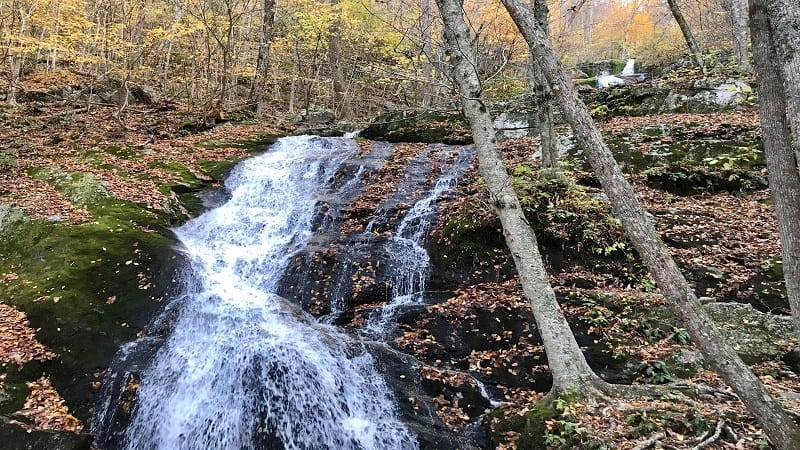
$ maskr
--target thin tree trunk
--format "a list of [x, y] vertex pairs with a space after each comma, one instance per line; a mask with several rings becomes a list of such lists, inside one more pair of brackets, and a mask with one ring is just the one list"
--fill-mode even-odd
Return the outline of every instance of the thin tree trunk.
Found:
[[764, 0], [750, 0], [750, 24], [752, 28], [754, 61], [758, 80], [757, 84], [761, 111], [761, 122], [771, 195], [774, 201], [779, 228], [784, 275], [788, 298], [794, 320], [796, 333], [800, 336], [800, 174], [794, 152], [791, 146], [792, 137], [789, 129], [784, 82], [775, 51], [775, 40], [773, 35]]
[[[553, 115], [552, 95], [541, 68], [534, 63], [531, 54], [531, 82], [536, 100], [536, 125], [539, 132], [541, 153], [541, 167], [548, 169], [558, 169], [559, 165], [558, 158], [558, 150], [555, 139]], [[534, 15], [541, 29], [548, 33], [548, 19], [549, 13], [546, 0], [534, 0], [532, 6]]]
[[425, 108], [430, 107], [433, 103], [433, 94], [432, 96], [434, 77], [434, 66], [432, 62], [435, 56], [432, 47], [432, 36], [434, 20], [433, 14], [433, 6], [431, 0], [421, 0], [420, 34], [421, 40], [421, 63], [423, 82], [418, 84], [418, 89], [422, 92], [421, 106]]
[[732, 32], [734, 48], [734, 53], [739, 70], [744, 73], [752, 72], [753, 68], [751, 64], [748, 49], [748, 23], [747, 0], [725, 0], [725, 4], [730, 14], [731, 18]]
[[615, 216], [620, 220], [628, 238], [641, 256], [661, 291], [707, 360], [737, 394], [749, 410], [757, 419], [773, 444], [782, 449], [796, 449], [800, 443], [800, 431], [781, 407], [770, 395], [756, 376], [752, 373], [722, 336], [701, 305], [658, 235], [645, 210], [641, 205], [590, 116], [586, 105], [581, 101], [571, 80], [559, 63], [555, 52], [530, 11], [516, 0], [502, 0], [526, 40], [537, 62], [541, 66], [555, 96], [577, 140], [609, 198]]
[[699, 67], [703, 67], [704, 65], [699, 45], [698, 45], [690, 28], [678, 6], [677, 0], [667, 0], [671, 12], [673, 16], [680, 28], [688, 48]]
[[[10, 82], [6, 100], [7, 104], [14, 106], [17, 106], [17, 94], [21, 77], [24, 59], [24, 53], [21, 49], [12, 53], [10, 60], [11, 67]], [[20, 37], [24, 36], [26, 29], [28, 13], [21, 8], [18, 11], [20, 21], [19, 30], [19, 35]], [[17, 41], [19, 46], [21, 44]]]
[[24, 57], [18, 52], [14, 52], [10, 58], [11, 66], [10, 83], [6, 100], [7, 104], [13, 106], [17, 106], [17, 92], [20, 81]]
[[481, 89], [475, 68], [475, 57], [471, 45], [470, 33], [462, 14], [462, 6], [459, 0], [436, 0], [444, 22], [444, 38], [449, 49], [453, 76], [461, 97], [462, 111], [470, 123], [479, 161], [479, 170], [489, 190], [489, 200], [502, 225], [506, 243], [513, 257], [525, 294], [529, 301], [544, 345], [553, 379], [552, 393], [575, 392], [591, 399], [601, 395], [603, 382], [589, 367], [560, 308], [548, 279], [532, 228], [525, 218], [499, 151], [491, 118], [485, 106], [479, 97]]
[[261, 115], [263, 109], [265, 82], [268, 73], [270, 60], [270, 45], [272, 40], [276, 6], [275, 0], [263, 0], [262, 8], [262, 18], [259, 33], [259, 42], [255, 76], [249, 95], [249, 102], [252, 109], [257, 115]]
[[332, 108], [337, 118], [349, 118], [352, 114], [351, 105], [346, 95], [346, 91], [344, 79], [344, 74], [341, 61], [341, 30], [342, 22], [340, 18], [336, 18], [329, 27], [328, 57], [328, 61], [331, 77], [332, 99]]

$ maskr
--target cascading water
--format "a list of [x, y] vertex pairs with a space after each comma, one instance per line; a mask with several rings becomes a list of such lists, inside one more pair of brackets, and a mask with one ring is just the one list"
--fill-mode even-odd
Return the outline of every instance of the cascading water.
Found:
[[[425, 287], [429, 272], [430, 257], [422, 246], [436, 214], [437, 201], [455, 185], [468, 168], [474, 156], [474, 149], [465, 146], [459, 147], [441, 145], [432, 150], [439, 150], [441, 175], [431, 190], [414, 204], [407, 212], [398, 226], [394, 235], [386, 244], [386, 253], [389, 257], [389, 280], [391, 288], [390, 302], [374, 311], [361, 329], [363, 333], [374, 338], [383, 338], [393, 329], [392, 324], [398, 312], [410, 306], [423, 304]], [[427, 152], [421, 156], [427, 156]]]
[[[280, 139], [270, 152], [239, 164], [226, 183], [231, 198], [227, 203], [198, 217], [176, 230], [190, 260], [192, 276], [180, 303], [171, 334], [143, 373], [136, 404], [122, 440], [127, 449], [282, 449], [405, 450], [418, 448], [415, 439], [398, 420], [392, 396], [368, 353], [359, 344], [333, 327], [318, 323], [274, 293], [290, 258], [314, 235], [313, 220], [317, 212], [317, 199], [332, 192], [336, 168], [358, 150], [352, 140], [303, 136]], [[105, 411], [95, 421], [96, 433], [102, 438]]]

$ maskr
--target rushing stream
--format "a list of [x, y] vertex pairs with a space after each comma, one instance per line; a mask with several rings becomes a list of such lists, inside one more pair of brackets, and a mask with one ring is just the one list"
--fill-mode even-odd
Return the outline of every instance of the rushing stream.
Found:
[[[302, 250], [314, 233], [314, 218], [318, 213], [318, 198], [336, 193], [335, 175], [340, 165], [359, 150], [352, 140], [301, 136], [281, 139], [269, 152], [238, 165], [225, 184], [231, 199], [176, 230], [190, 263], [186, 292], [174, 301], [174, 321], [166, 340], [143, 371], [129, 423], [122, 433], [121, 445], [129, 449], [317, 449], [407, 450], [418, 448], [415, 438], [398, 419], [394, 399], [370, 356], [359, 342], [330, 326], [319, 323], [275, 294], [281, 276], [293, 255]], [[101, 411], [94, 420], [101, 447], [108, 411]]]

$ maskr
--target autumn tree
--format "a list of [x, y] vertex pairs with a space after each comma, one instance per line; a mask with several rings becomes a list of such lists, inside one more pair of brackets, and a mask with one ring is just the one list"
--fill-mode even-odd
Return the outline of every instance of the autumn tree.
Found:
[[704, 357], [736, 393], [761, 424], [772, 443], [782, 449], [794, 449], [800, 442], [800, 430], [725, 340], [698, 301], [691, 288], [661, 240], [645, 209], [641, 205], [594, 123], [585, 104], [581, 101], [570, 78], [560, 65], [556, 53], [530, 11], [517, 0], [502, 0], [528, 43], [536, 62], [540, 64], [568, 123], [608, 197], [615, 216], [619, 219], [628, 238], [636, 249], [663, 294], [698, 346]]

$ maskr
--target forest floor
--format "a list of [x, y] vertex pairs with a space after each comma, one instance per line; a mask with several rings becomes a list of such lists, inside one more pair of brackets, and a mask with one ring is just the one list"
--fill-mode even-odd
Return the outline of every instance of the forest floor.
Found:
[[[598, 409], [586, 404], [564, 403], [560, 416], [547, 421], [545, 433], [550, 446], [597, 448], [768, 448], [763, 433], [738, 400], [713, 372], [702, 369], [683, 378], [666, 367], [669, 358], [696, 350], [682, 330], [645, 323], [634, 312], [664, 305], [650, 279], [614, 231], [592, 229], [584, 240], [601, 244], [587, 250], [608, 258], [609, 263], [592, 266], [554, 256], [549, 260], [551, 279], [569, 317], [586, 326], [586, 336], [607, 346], [610, 353], [629, 355], [640, 364], [634, 371], [637, 383], [690, 383], [698, 395], [671, 399], [645, 399]], [[211, 184], [216, 182], [204, 161], [233, 161], [249, 154], [242, 141], [262, 142], [266, 136], [284, 135], [291, 127], [273, 120], [260, 123], [219, 125], [205, 132], [184, 131], [200, 113], [178, 105], [135, 106], [116, 119], [111, 108], [50, 102], [0, 109], [0, 205], [16, 205], [35, 218], [77, 224], [94, 221], [92, 213], [35, 173], [56, 166], [65, 171], [92, 174], [113, 197], [134, 202], [152, 210], [167, 210], [175, 206], [160, 182], [182, 183], [185, 172], [172, 170], [176, 164], [187, 169], [193, 178]], [[762, 311], [787, 314], [766, 271], [779, 255], [777, 227], [767, 189], [758, 183], [758, 170], [737, 171], [728, 160], [721, 180], [747, 181], [746, 189], [733, 195], [724, 190], [685, 195], [654, 187], [672, 181], [679, 185], [699, 180], [713, 187], [719, 180], [696, 168], [687, 171], [685, 162], [674, 162], [658, 171], [634, 170], [630, 176], [640, 199], [657, 219], [663, 236], [700, 295], [749, 302]], [[418, 320], [419, 328], [409, 323], [396, 345], [435, 366], [434, 338], [423, 330], [435, 318], [464, 318], [477, 309], [527, 309], [517, 283], [488, 277], [509, 261], [498, 251], [495, 259], [487, 258], [471, 269], [472, 283], [447, 302], [430, 307]], [[618, 118], [600, 123], [607, 134], [634, 135], [630, 142], [641, 152], [658, 145], [711, 136], [757, 134], [758, 115], [753, 111]], [[8, 367], [56, 357], [53, 351], [39, 343], [23, 312], [0, 300], [0, 364]], [[68, 410], [46, 378], [29, 383], [30, 392], [17, 417], [31, 429], [79, 430], [83, 426]], [[542, 351], [520, 336], [498, 336], [499, 349], [471, 354], [462, 362], [474, 373], [493, 371], [517, 375], [520, 360]], [[570, 204], [568, 209], [546, 208], [572, 196], [571, 190], [541, 198], [531, 186], [541, 186], [542, 180], [522, 169], [514, 169], [533, 200], [546, 198], [545, 207], [536, 213], [545, 226], [543, 241], [578, 246], [564, 235], [574, 231], [571, 219], [556, 215], [557, 211], [573, 213], [581, 204]], [[775, 395], [800, 392], [800, 378], [783, 360], [773, 358], [750, 366]], [[503, 424], [525, 416], [542, 393], [529, 389], [498, 386], [504, 397]], [[473, 173], [471, 183], [462, 183], [462, 197], [447, 206], [451, 213], [476, 205], [473, 220], [491, 222]], [[512, 167], [537, 166], [528, 155], [537, 142], [532, 137], [505, 141], [506, 157]], [[607, 211], [603, 198], [591, 190], [593, 176], [576, 165], [568, 170], [572, 179], [581, 180], [590, 194], [593, 210]], [[464, 414], [449, 399], [441, 399], [441, 418], [454, 427], [464, 426]], [[521, 436], [518, 429], [497, 427], [498, 448], [518, 448]], [[666, 124], [683, 132], [660, 135], [639, 132], [646, 127]], [[800, 418], [800, 398], [795, 394], [783, 403]], [[0, 285], [18, 282], [17, 272], [0, 273]], [[527, 370], [545, 371], [541, 361]], [[782, 342], [787, 354], [794, 342]]]

